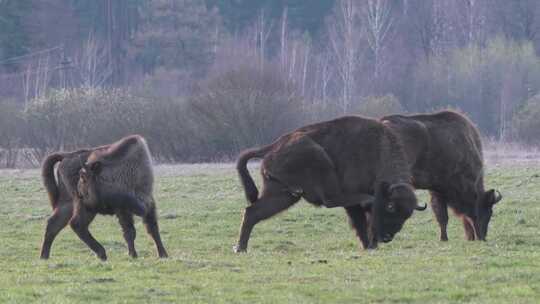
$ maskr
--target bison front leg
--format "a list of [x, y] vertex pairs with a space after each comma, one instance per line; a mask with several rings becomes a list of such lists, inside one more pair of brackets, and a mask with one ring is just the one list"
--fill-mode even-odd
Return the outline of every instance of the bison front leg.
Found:
[[465, 215], [462, 216], [463, 227], [464, 225], [465, 236], [466, 240], [473, 241], [476, 239], [475, 229], [473, 223], [472, 225], [472, 220]]
[[238, 242], [234, 249], [235, 252], [246, 252], [251, 232], [256, 224], [261, 221], [269, 218], [287, 209], [300, 200], [300, 198], [292, 195], [273, 182], [267, 181], [265, 184], [266, 189], [262, 193], [261, 197], [250, 206], [245, 209]]
[[78, 207], [76, 211], [70, 222], [70, 226], [78, 236], [91, 250], [95, 252], [98, 257], [99, 258], [104, 261], [107, 260], [106, 252], [102, 245], [95, 239], [89, 231], [88, 227], [95, 217], [96, 213], [88, 211], [83, 207]]
[[62, 229], [66, 227], [69, 221], [72, 216], [73, 208], [71, 202], [57, 207], [47, 221], [46, 229], [40, 255], [41, 259], [48, 259], [50, 255], [50, 250], [53, 242], [55, 238]]
[[129, 255], [133, 258], [137, 258], [137, 254], [134, 243], [136, 236], [136, 230], [134, 224], [133, 216], [131, 213], [124, 211], [115, 211], [123, 231], [123, 235], [125, 240], [128, 247], [128, 251]]
[[378, 243], [370, 241], [370, 238], [368, 234], [368, 228], [369, 226], [368, 219], [365, 209], [358, 205], [356, 206], [345, 207], [345, 209], [349, 218], [350, 223], [352, 227], [355, 231], [364, 249], [375, 249]]
[[447, 231], [448, 217], [448, 210], [447, 203], [443, 199], [442, 195], [438, 193], [431, 192], [431, 205], [432, 209], [440, 228], [440, 241], [448, 241]]

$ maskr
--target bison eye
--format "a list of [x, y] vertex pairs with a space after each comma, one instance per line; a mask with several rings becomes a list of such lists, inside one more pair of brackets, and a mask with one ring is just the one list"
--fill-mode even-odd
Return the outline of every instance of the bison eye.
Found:
[[387, 211], [392, 213], [395, 212], [395, 208], [396, 210], [394, 202], [389, 202], [386, 207], [386, 209]]

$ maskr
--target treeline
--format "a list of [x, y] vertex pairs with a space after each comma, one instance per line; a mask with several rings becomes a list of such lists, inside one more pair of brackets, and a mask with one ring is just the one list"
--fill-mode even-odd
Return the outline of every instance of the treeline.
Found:
[[48, 151], [106, 143], [128, 133], [140, 133], [148, 137], [158, 158], [168, 161], [220, 160], [231, 157], [242, 148], [269, 142], [281, 133], [303, 124], [350, 113], [376, 116], [392, 112], [423, 112], [450, 107], [466, 112], [487, 136], [500, 140], [517, 140], [540, 145], [540, 98], [538, 94], [540, 89], [540, 1], [478, 0], [458, 1], [418, 0], [313, 1], [291, 0], [270, 1], [190, 0], [177, 1], [155, 0], [2, 0], [0, 4], [0, 151], [1, 161], [8, 166], [21, 157], [35, 163]]

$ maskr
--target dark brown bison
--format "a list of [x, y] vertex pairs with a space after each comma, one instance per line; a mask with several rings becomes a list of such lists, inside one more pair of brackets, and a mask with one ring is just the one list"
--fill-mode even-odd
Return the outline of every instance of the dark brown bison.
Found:
[[[77, 234], [97, 255], [101, 260], [106, 260], [107, 256], [104, 248], [91, 234], [88, 229], [96, 214], [116, 215], [122, 227], [130, 256], [137, 257], [134, 242], [136, 234], [133, 222], [133, 213], [142, 217], [148, 232], [155, 241], [160, 258], [168, 256], [162, 244], [157, 223], [155, 202], [152, 195], [153, 181], [153, 173], [151, 160], [148, 148], [144, 139], [136, 135], [123, 138], [114, 144], [90, 149], [66, 153], [55, 153], [46, 158], [43, 164], [42, 171], [43, 182], [48, 193], [54, 211], [48, 221], [40, 257], [45, 259], [49, 257], [51, 245], [55, 237], [68, 223]], [[58, 180], [54, 174], [54, 165], [59, 162], [57, 172]]]
[[488, 191], [484, 191], [484, 175], [482, 145], [478, 131], [475, 127], [464, 115], [451, 111], [443, 111], [435, 114], [403, 115], [392, 115], [381, 118], [381, 122], [393, 130], [398, 136], [403, 144], [408, 161], [411, 165], [414, 187], [418, 189], [426, 189], [430, 191], [432, 208], [440, 227], [440, 239], [444, 241], [448, 240], [447, 233], [448, 212], [447, 206], [451, 207], [457, 215], [462, 218], [467, 240], [485, 240], [493, 207], [502, 197], [499, 192], [492, 189]]
[[[240, 156], [237, 162], [237, 168], [247, 199], [251, 205], [245, 209], [239, 240], [235, 248], [237, 252], [246, 250], [251, 232], [255, 224], [288, 208], [303, 198], [310, 203], [318, 206], [335, 207], [345, 207], [350, 217], [352, 225], [365, 248], [374, 247], [377, 240], [389, 243], [415, 209], [424, 210], [418, 206], [411, 182], [411, 174], [401, 145], [393, 131], [378, 121], [357, 116], [348, 116], [333, 120], [303, 127], [281, 137], [271, 144], [260, 148], [245, 150]], [[261, 171], [263, 179], [263, 189], [260, 197], [256, 186], [247, 169], [247, 161], [252, 158], [262, 158]], [[368, 229], [365, 212], [371, 211], [373, 219], [370, 226], [371, 242], [368, 238]], [[376, 195], [371, 207], [360, 203], [369, 201], [370, 195]]]

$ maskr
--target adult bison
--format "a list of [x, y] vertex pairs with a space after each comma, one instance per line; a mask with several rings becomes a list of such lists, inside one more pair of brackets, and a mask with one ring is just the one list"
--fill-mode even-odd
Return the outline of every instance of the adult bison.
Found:
[[408, 161], [411, 164], [414, 188], [430, 190], [432, 208], [440, 227], [440, 240], [448, 241], [447, 232], [448, 213], [447, 206], [452, 208], [456, 215], [462, 218], [467, 240], [485, 240], [493, 207], [502, 197], [499, 192], [493, 189], [484, 191], [484, 174], [482, 145], [478, 131], [469, 119], [458, 113], [451, 111], [443, 111], [432, 114], [404, 115], [392, 115], [381, 118], [381, 122], [393, 130], [398, 136], [403, 144]]
[[[411, 184], [411, 173], [399, 140], [391, 129], [378, 121], [357, 116], [347, 116], [333, 120], [306, 126], [280, 137], [273, 143], [264, 147], [246, 150], [240, 156], [237, 162], [237, 168], [247, 199], [251, 203], [245, 210], [236, 252], [246, 251], [251, 232], [255, 224], [288, 208], [303, 198], [310, 203], [318, 206], [335, 207], [341, 206], [345, 207], [350, 217], [352, 226], [356, 231], [365, 249], [375, 245], [368, 238], [368, 227], [364, 211], [373, 210], [371, 233], [375, 241], [389, 242], [415, 210], [422, 210], [426, 208], [418, 207], [414, 189]], [[261, 171], [263, 182], [263, 189], [260, 197], [256, 186], [247, 169], [247, 161], [252, 158], [262, 158]], [[370, 195], [376, 195], [371, 206], [359, 204], [362, 202], [368, 203]]]
[[[141, 216], [149, 233], [154, 240], [160, 257], [166, 257], [167, 254], [162, 244], [157, 223], [155, 203], [152, 196], [153, 180], [153, 173], [150, 155], [145, 141], [141, 136], [133, 135], [124, 138], [113, 144], [89, 149], [66, 153], [54, 153], [47, 157], [43, 164], [42, 171], [42, 177], [54, 212], [48, 220], [41, 252], [41, 258], [47, 259], [50, 254], [50, 249], [56, 235], [69, 223], [78, 236], [103, 260], [107, 259], [104, 247], [91, 235], [88, 229], [96, 214], [103, 214], [116, 215], [122, 227], [130, 256], [137, 257], [134, 242], [136, 233], [133, 223], [133, 214]], [[58, 161], [57, 180], [53, 168]]]

